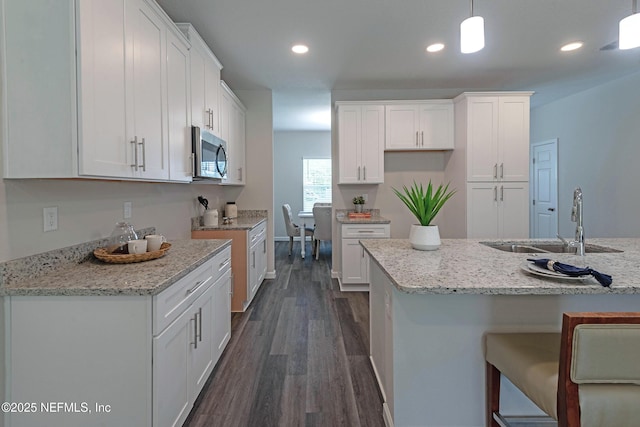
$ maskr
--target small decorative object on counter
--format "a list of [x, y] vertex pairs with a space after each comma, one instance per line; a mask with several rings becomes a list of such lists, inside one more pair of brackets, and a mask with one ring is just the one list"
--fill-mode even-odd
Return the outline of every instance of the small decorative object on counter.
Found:
[[232, 219], [237, 218], [237, 207], [235, 203], [236, 202], [228, 202], [226, 205], [225, 212], [225, 216]]
[[218, 224], [218, 211], [217, 209], [213, 209], [211, 210], [206, 210], [203, 215], [203, 225], [206, 226], [217, 226]]
[[363, 208], [363, 206], [365, 203], [364, 197], [361, 195], [359, 195], [353, 198], [353, 202], [355, 210], [355, 212], [360, 213], [362, 212]]
[[128, 242], [132, 240], [137, 240], [138, 238], [133, 225], [126, 222], [117, 222], [111, 234], [111, 239], [106, 249], [108, 253], [121, 253], [128, 254]]
[[422, 184], [418, 184], [414, 181], [413, 185], [410, 189], [403, 185], [403, 193], [394, 188], [394, 192], [409, 209], [419, 221], [419, 224], [413, 224], [410, 231], [409, 240], [414, 249], [423, 250], [437, 250], [441, 244], [438, 226], [430, 224], [446, 201], [450, 199], [456, 191], [454, 190], [448, 192], [449, 183], [444, 187], [441, 183], [434, 193], [430, 180], [425, 193]]

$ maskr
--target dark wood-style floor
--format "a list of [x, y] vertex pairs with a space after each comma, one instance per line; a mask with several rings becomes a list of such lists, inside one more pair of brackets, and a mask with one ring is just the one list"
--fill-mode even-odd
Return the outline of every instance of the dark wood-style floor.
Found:
[[246, 313], [232, 314], [232, 336], [207, 385], [201, 394], [185, 425], [191, 427], [214, 426], [360, 426], [367, 427], [384, 426], [382, 415], [382, 401], [368, 356], [369, 336], [368, 294], [361, 292], [340, 293], [338, 282], [330, 277], [331, 245], [323, 242], [318, 262], [308, 254], [305, 260], [300, 259], [300, 246], [295, 242], [292, 256], [288, 257], [288, 242], [275, 242], [276, 280], [265, 280]]

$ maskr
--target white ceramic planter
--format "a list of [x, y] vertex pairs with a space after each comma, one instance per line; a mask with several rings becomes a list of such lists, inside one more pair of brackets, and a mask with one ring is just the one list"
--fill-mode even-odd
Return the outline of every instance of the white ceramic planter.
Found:
[[419, 250], [436, 250], [440, 247], [441, 243], [438, 226], [437, 225], [423, 226], [416, 224], [411, 225], [409, 239], [410, 243], [413, 248]]

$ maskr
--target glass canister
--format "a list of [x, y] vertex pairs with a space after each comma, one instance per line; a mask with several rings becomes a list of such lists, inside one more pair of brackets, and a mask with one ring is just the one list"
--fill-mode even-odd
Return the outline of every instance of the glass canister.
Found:
[[111, 253], [128, 253], [127, 243], [131, 240], [137, 240], [138, 238], [133, 225], [129, 223], [125, 222], [117, 222], [115, 227], [110, 237], [110, 242], [107, 250]]

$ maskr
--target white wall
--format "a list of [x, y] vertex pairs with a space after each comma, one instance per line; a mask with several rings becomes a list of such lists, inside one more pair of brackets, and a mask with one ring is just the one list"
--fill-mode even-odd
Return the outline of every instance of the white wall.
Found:
[[586, 238], [593, 237], [640, 237], [638, 217], [640, 210], [640, 198], [637, 184], [640, 180], [640, 72], [533, 109], [531, 116], [531, 143], [558, 137], [559, 217], [559, 229], [562, 236], [573, 237], [576, 224], [569, 221], [573, 190], [577, 186], [581, 186], [584, 193], [584, 222]]
[[[116, 222], [123, 220], [123, 202], [132, 201], [132, 218], [126, 220], [138, 228], [153, 226], [170, 241], [177, 239], [190, 238], [191, 226], [190, 218], [201, 213], [196, 197], [203, 194], [213, 206], [223, 203], [222, 191], [219, 186], [207, 184], [165, 184], [107, 181], [71, 180], [5, 180], [0, 183], [0, 262], [77, 244], [109, 236]], [[43, 233], [43, 207], [58, 206], [58, 231]]]
[[283, 204], [288, 203], [294, 215], [303, 208], [303, 184], [302, 180], [303, 170], [302, 158], [331, 158], [331, 131], [280, 131], [274, 133], [274, 218], [275, 222], [274, 233], [276, 239], [288, 240], [281, 208]]

